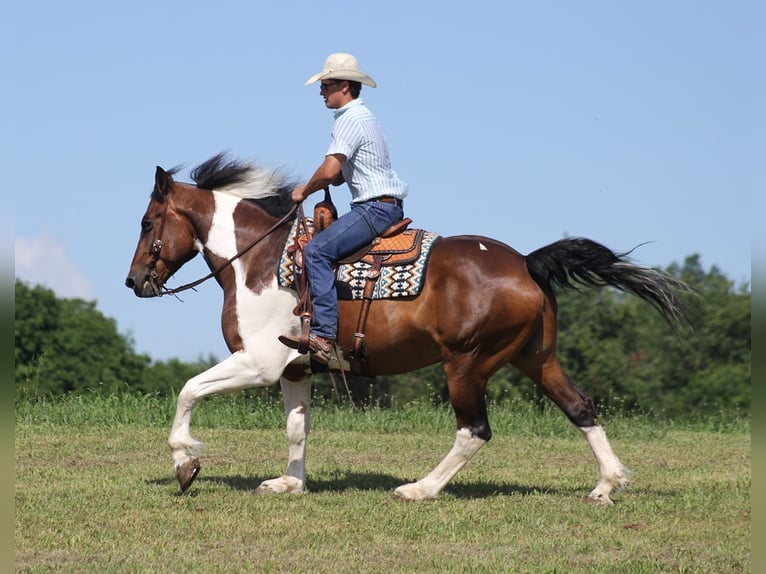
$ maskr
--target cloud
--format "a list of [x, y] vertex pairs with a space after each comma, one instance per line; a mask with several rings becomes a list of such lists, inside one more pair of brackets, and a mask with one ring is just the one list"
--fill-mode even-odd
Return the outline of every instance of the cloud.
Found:
[[15, 276], [27, 283], [43, 285], [54, 291], [59, 298], [80, 298], [86, 300], [95, 300], [95, 287], [79, 270], [69, 257], [65, 248], [49, 235], [35, 238], [15, 238]]

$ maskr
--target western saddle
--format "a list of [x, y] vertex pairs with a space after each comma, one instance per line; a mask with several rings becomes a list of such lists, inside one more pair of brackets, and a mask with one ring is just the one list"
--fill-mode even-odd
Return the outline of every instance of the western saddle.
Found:
[[[370, 306], [372, 302], [376, 284], [380, 277], [382, 267], [387, 266], [405, 265], [414, 262], [420, 255], [424, 231], [417, 229], [407, 229], [412, 222], [411, 218], [404, 218], [387, 229], [370, 243], [337, 263], [348, 264], [359, 262], [369, 265], [362, 296], [362, 302], [355, 332], [351, 356], [352, 361], [360, 363], [365, 362], [365, 332]], [[329, 226], [338, 216], [331, 199], [329, 191], [326, 187], [324, 200], [316, 205], [314, 210], [313, 231], [308, 223], [303, 225], [306, 232], [294, 245], [294, 250], [302, 250], [306, 243], [317, 233]], [[301, 338], [307, 351], [311, 314], [310, 296], [304, 274], [301, 269], [300, 275], [303, 279], [299, 282], [300, 302], [294, 311], [296, 315], [300, 315], [302, 323]], [[295, 257], [296, 267], [302, 267], [303, 257]]]

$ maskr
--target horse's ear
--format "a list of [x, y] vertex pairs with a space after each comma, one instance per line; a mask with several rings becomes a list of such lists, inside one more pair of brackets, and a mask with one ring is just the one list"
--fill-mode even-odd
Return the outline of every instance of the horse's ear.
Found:
[[171, 175], [166, 172], [162, 167], [158, 166], [157, 165], [155, 175], [155, 192], [164, 196], [169, 192], [171, 187], [173, 183]]

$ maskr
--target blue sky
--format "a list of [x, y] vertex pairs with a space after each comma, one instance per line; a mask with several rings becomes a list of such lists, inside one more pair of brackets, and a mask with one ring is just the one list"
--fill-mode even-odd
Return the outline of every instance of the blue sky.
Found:
[[[526, 253], [567, 235], [589, 237], [620, 251], [651, 241], [632, 254], [638, 263], [663, 267], [698, 253], [706, 270], [715, 265], [735, 283], [749, 282], [755, 214], [764, 214], [763, 181], [764, 85], [762, 40], [756, 40], [756, 27], [764, 12], [753, 2], [474, 2], [448, 8], [412, 2], [349, 3], [345, 2], [29, 2], [6, 6], [2, 39], [4, 84], [2, 92], [5, 190], [15, 198], [15, 275], [21, 279], [51, 287], [59, 296], [92, 299], [135, 343], [136, 350], [157, 359], [226, 356], [219, 325], [221, 293], [212, 281], [177, 299], [140, 300], [123, 286], [157, 166], [191, 168], [223, 149], [234, 156], [284, 168], [301, 180], [308, 179], [326, 151], [332, 120], [315, 87], [302, 86], [332, 51], [351, 51], [380, 87], [362, 93], [387, 133], [394, 167], [411, 189], [404, 211], [416, 224], [444, 235], [479, 234], [495, 237]], [[190, 262], [170, 285], [194, 280], [208, 271], [201, 259]], [[339, 187], [334, 193], [336, 205], [345, 210], [349, 192]]]

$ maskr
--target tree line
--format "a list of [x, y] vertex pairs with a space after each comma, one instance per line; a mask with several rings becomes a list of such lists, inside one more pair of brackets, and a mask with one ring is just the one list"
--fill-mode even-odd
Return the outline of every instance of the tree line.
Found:
[[[704, 271], [696, 254], [685, 259], [683, 265], [673, 264], [665, 270], [686, 282], [698, 295], [690, 298], [690, 326], [674, 333], [650, 305], [609, 288], [559, 292], [559, 359], [571, 378], [603, 408], [627, 412], [649, 412], [666, 418], [694, 413], [749, 412], [751, 372], [751, 295], [748, 285], [735, 285], [715, 267]], [[115, 321], [98, 312], [96, 302], [56, 297], [52, 290], [39, 286], [30, 286], [17, 279], [15, 286], [15, 381], [17, 392], [27, 395], [57, 395], [69, 393], [124, 391], [165, 395], [177, 393], [187, 380], [218, 361], [213, 355], [191, 362], [152, 359], [149, 355], [135, 353], [133, 339], [118, 332]], [[374, 378], [352, 377], [348, 384], [355, 401], [387, 407], [425, 398], [438, 403], [449, 401], [446, 386], [439, 364], [409, 374]], [[487, 392], [490, 401], [533, 400], [545, 404], [530, 381], [511, 366], [506, 366], [491, 379]], [[335, 391], [326, 375], [316, 375], [314, 382], [315, 396], [331, 399]], [[256, 395], [273, 395], [279, 393], [279, 385], [268, 389], [249, 392]], [[345, 395], [344, 384], [336, 377], [335, 388]]]

